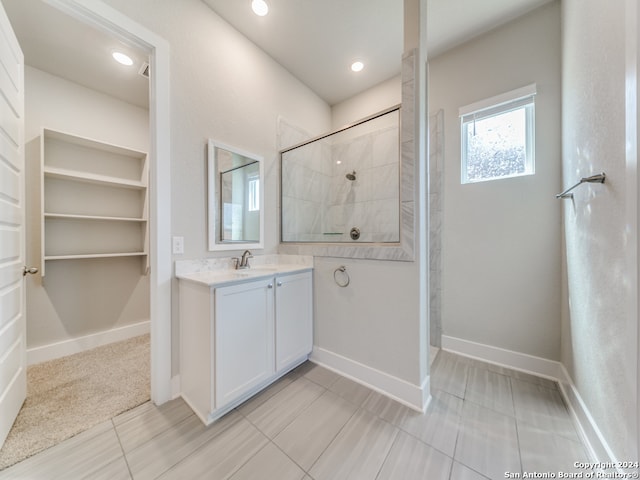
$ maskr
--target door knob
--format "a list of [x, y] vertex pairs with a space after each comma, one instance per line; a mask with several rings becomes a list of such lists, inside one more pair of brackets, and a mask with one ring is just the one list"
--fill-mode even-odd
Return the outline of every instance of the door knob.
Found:
[[30, 267], [24, 266], [23, 269], [23, 276], [25, 276], [28, 274], [34, 274], [38, 273], [38, 268], [36, 267]]

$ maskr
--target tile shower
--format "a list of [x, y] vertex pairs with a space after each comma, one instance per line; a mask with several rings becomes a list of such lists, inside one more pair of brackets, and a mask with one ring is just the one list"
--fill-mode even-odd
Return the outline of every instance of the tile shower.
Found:
[[[400, 174], [399, 141], [399, 108], [390, 111], [352, 127], [287, 150], [282, 155], [282, 205], [283, 213], [282, 236], [283, 242], [371, 242], [376, 243], [399, 242], [400, 207], [399, 202], [399, 178]], [[359, 230], [359, 237], [355, 238], [350, 234], [354, 228]]]

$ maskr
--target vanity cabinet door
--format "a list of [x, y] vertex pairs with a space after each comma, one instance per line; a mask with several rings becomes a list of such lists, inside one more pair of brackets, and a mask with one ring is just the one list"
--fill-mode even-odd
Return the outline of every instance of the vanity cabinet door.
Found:
[[282, 371], [311, 352], [313, 343], [313, 327], [312, 318], [313, 312], [312, 289], [312, 276], [311, 271], [299, 274], [276, 277], [276, 301], [275, 305], [276, 319], [276, 371]]
[[273, 279], [269, 279], [215, 289], [214, 363], [215, 367], [215, 408], [219, 409], [270, 378], [275, 372], [274, 366]]

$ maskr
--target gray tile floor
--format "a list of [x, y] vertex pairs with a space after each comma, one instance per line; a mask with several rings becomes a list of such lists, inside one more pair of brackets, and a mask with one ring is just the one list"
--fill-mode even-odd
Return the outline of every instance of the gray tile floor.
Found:
[[204, 427], [182, 400], [177, 399], [158, 408], [148, 403], [134, 409], [1, 472], [0, 479], [130, 479], [333, 480], [347, 479], [396, 480], [470, 480], [506, 478], [506, 473], [539, 472], [573, 472], [573, 462], [587, 460], [586, 451], [580, 441], [555, 382], [440, 351], [432, 365], [432, 400], [425, 414], [420, 414], [392, 400], [321, 367], [307, 362], [208, 428]]

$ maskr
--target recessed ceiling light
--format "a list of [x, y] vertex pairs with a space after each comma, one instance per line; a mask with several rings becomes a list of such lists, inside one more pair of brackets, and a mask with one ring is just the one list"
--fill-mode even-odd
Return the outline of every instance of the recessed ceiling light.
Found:
[[364, 64], [358, 60], [351, 65], [351, 70], [355, 72], [359, 72], [364, 68]]
[[127, 55], [121, 52], [115, 51], [112, 54], [113, 58], [122, 65], [129, 66], [133, 65], [133, 60]]
[[269, 8], [267, 4], [264, 0], [252, 0], [252, 4], [251, 4], [253, 12], [257, 15], [259, 16], [263, 16], [267, 15]]

